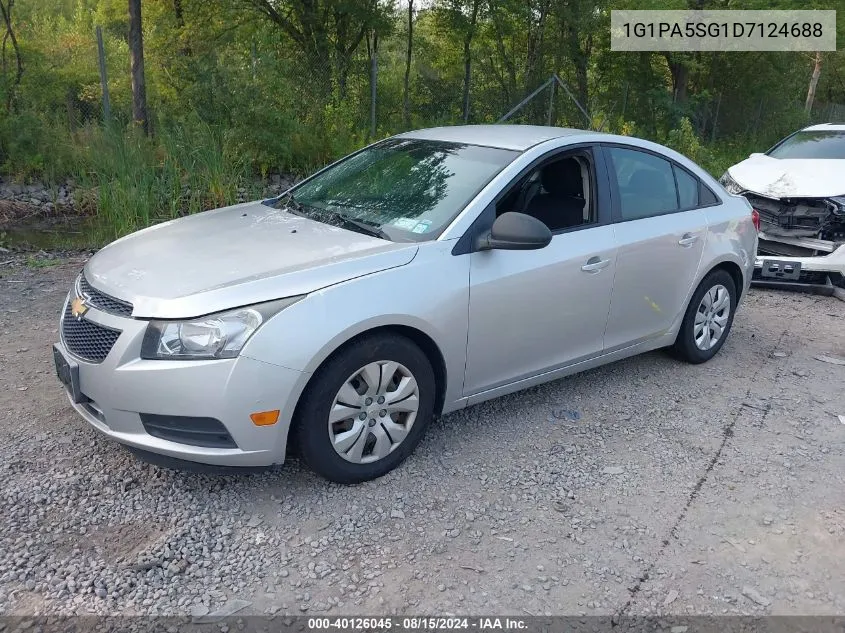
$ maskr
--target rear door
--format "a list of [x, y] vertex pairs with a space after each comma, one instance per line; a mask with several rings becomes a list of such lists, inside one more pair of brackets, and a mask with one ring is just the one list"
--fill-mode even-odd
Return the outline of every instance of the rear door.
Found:
[[605, 353], [664, 334], [685, 308], [700, 264], [707, 234], [707, 220], [705, 212], [700, 206], [699, 181], [687, 171], [660, 155], [630, 146], [620, 145], [606, 145], [604, 154], [607, 158], [613, 196], [614, 232], [617, 256], [612, 298], [605, 339]]

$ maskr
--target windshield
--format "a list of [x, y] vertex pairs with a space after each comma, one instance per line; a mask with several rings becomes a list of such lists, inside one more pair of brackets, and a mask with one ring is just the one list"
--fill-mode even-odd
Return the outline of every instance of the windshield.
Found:
[[275, 202], [275, 206], [323, 222], [397, 241], [421, 241], [435, 239], [478, 192], [505, 166], [517, 156], [518, 152], [486, 147], [417, 139], [391, 139], [355, 154], [301, 184]]
[[845, 131], [801, 131], [787, 138], [768, 152], [769, 156], [781, 159], [845, 159]]

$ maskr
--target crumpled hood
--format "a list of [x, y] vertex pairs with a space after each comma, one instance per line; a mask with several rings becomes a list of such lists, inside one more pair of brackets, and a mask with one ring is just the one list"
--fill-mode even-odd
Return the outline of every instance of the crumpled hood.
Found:
[[86, 279], [97, 289], [134, 305], [134, 317], [178, 318], [194, 317], [244, 305], [307, 293], [360, 276], [407, 264], [417, 253], [417, 245], [391, 242], [307, 219], [255, 202], [251, 202], [198, 214], [156, 225], [121, 238], [96, 253], [85, 266]]
[[754, 154], [747, 159], [730, 168], [729, 175], [742, 187], [752, 192], [771, 198], [822, 198], [845, 195], [845, 160], [827, 159], [779, 159], [770, 157], [764, 154]]

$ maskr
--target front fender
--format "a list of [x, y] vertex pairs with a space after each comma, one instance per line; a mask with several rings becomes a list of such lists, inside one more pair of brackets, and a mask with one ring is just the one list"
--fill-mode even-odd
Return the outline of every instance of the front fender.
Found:
[[451, 256], [452, 241], [427, 243], [421, 246], [418, 255], [409, 264], [354, 279], [316, 291], [276, 315], [260, 328], [244, 348], [241, 355], [308, 373], [315, 372], [326, 359], [346, 342], [368, 331], [384, 326], [401, 326], [413, 328], [428, 336], [439, 349], [445, 365], [447, 380], [443, 409], [448, 410], [452, 403], [461, 399], [466, 356], [469, 290], [469, 255]]

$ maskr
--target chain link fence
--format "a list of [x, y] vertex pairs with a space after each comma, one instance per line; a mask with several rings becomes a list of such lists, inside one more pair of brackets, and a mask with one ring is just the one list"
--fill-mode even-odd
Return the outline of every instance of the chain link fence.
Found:
[[[642, 117], [643, 104], [653, 102], [651, 109], [672, 112], [669, 121], [687, 117], [700, 141], [712, 143], [724, 138], [743, 138], [762, 146], [771, 140], [772, 130], [788, 131], [814, 122], [845, 121], [845, 104], [817, 103], [808, 117], [802, 103], [773, 102], [769, 95], [744, 94], [738, 91], [691, 97], [683, 104], [674, 103], [659, 91], [648, 92], [635, 82], [595, 90], [590, 102], [582, 103], [572, 85], [557, 73], [522, 84], [499, 75], [491, 60], [479, 53], [470, 71], [469, 95], [463, 90], [467, 71], [459, 57], [448, 66], [437, 65], [425, 51], [415, 52], [412, 66], [407, 65], [400, 32], [385, 42], [368, 32], [350, 55], [336, 49], [309, 53], [294, 47], [271, 47], [263, 40], [227, 49], [224, 58], [180, 44], [166, 51], [154, 50], [147, 62], [148, 113], [153, 129], [170, 121], [177, 126], [194, 117], [227, 138], [227, 142], [255, 165], [268, 165], [271, 171], [304, 155], [312, 167], [370, 141], [403, 130], [440, 125], [506, 122], [583, 128], [614, 132], [631, 131], [627, 123]], [[71, 132], [112, 121], [119, 127], [131, 123], [131, 92], [127, 54], [103, 46], [99, 27], [77, 46], [76, 55], [87, 60], [79, 81], [70, 84], [61, 114]], [[653, 136], [656, 131], [644, 123], [633, 132]]]
[[[159, 67], [148, 64], [148, 73], [193, 75], [204, 89], [200, 95], [190, 90], [179, 95], [199, 111], [232, 110], [244, 97], [259, 99], [277, 84], [284, 87], [274, 100], [294, 122], [303, 123], [320, 120], [328, 115], [338, 115], [370, 137], [401, 128], [476, 122], [505, 122], [590, 127], [592, 123], [584, 104], [579, 103], [569, 86], [557, 75], [549, 76], [527, 95], [498, 86], [479, 85], [471, 78], [467, 113], [464, 107], [464, 67], [436, 68], [415, 62], [413, 76], [406, 79], [400, 71], [405, 64], [384, 64], [396, 55], [394, 50], [386, 51], [376, 38], [369, 35], [350, 57], [327, 53], [315, 59], [289, 49], [262, 51], [256, 43], [238, 59], [228, 60], [227, 65], [196, 72], [197, 62], [185, 50], [177, 51]], [[79, 53], [88, 58], [85, 74], [88, 80], [68, 86], [65, 112], [70, 130], [90, 124], [102, 124], [113, 118], [126, 123], [131, 116], [125, 93], [116, 105], [110, 92], [117, 85], [123, 94], [128, 90], [129, 71], [107, 60], [99, 28]], [[153, 112], [164, 110], [171, 95], [163, 95], [158, 84], [151, 91], [148, 80], [148, 108]]]

